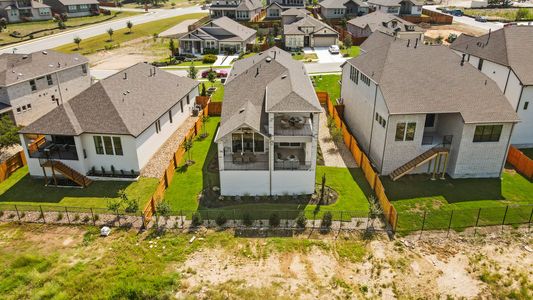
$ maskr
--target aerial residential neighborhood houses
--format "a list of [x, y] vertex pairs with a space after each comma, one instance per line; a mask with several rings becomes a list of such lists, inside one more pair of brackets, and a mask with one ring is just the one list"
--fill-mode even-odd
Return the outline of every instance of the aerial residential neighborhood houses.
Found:
[[179, 38], [179, 54], [202, 54], [211, 51], [216, 53], [223, 52], [239, 53], [245, 50], [247, 44], [254, 44], [256, 36], [256, 31], [241, 24], [225, 16], [212, 20], [200, 27], [186, 34]]
[[218, 156], [221, 190], [221, 195], [262, 195], [305, 194], [313, 193], [315, 186], [316, 163], [319, 119], [322, 109], [302, 62], [294, 61], [290, 54], [274, 46], [268, 50], [235, 63], [225, 86], [225, 95], [220, 127], [215, 138], [218, 148]]
[[10, 23], [14, 23], [26, 21], [48, 20], [52, 19], [52, 10], [50, 6], [43, 3], [39, 1], [28, 0], [24, 1], [8, 0], [2, 0], [0, 3], [0, 15], [4, 18]]
[[[305, 13], [302, 13], [298, 16], [283, 16], [283, 21], [284, 23], [283, 28], [284, 44], [287, 49], [300, 49], [306, 47], [326, 47], [337, 44], [338, 40], [338, 32], [327, 24]], [[288, 17], [291, 17], [292, 21], [289, 23]]]
[[69, 17], [81, 17], [86, 16], [97, 15], [100, 13], [99, 4], [98, 0], [44, 0], [44, 3], [50, 6], [55, 13], [65, 14]]
[[529, 147], [533, 146], [533, 114], [530, 105], [533, 100], [533, 61], [532, 57], [533, 43], [533, 26], [511, 26], [477, 37], [462, 35], [451, 45], [451, 49], [460, 55], [470, 64], [494, 81], [507, 98], [509, 102], [520, 118], [520, 122], [514, 128], [511, 141], [514, 145]]
[[442, 46], [427, 46], [418, 41], [402, 40], [377, 31], [362, 44], [364, 54], [350, 60], [343, 66], [342, 87], [341, 95], [345, 106], [344, 118], [362, 147], [382, 175], [390, 175], [393, 181], [408, 173], [447, 174], [453, 178], [466, 177], [499, 177], [504, 166], [513, 128], [520, 119], [493, 81], [457, 56], [449, 48]]
[[50, 50], [26, 54], [0, 54], [1, 75], [0, 90], [0, 103], [2, 107], [2, 114], [11, 115], [17, 125], [27, 125], [36, 120], [58, 106], [68, 101], [91, 85], [91, 78], [88, 65], [88, 60], [83, 56], [76, 54], [65, 54]]
[[389, 13], [395, 15], [412, 15], [417, 16], [421, 15], [422, 11], [423, 2], [416, 0], [370, 0], [367, 2], [370, 7], [376, 11], [380, 11], [385, 13]]
[[320, 10], [322, 16], [327, 19], [334, 19], [351, 18], [361, 16], [369, 13], [369, 6], [368, 2], [357, 0], [323, 0], [325, 1], [319, 2]]
[[277, 19], [281, 18], [283, 12], [291, 9], [298, 8], [305, 9], [305, 0], [268, 0], [266, 8], [266, 19]]
[[260, 14], [263, 7], [261, 0], [214, 0], [209, 7], [209, 13], [212, 18], [227, 17], [236, 20], [245, 21], [249, 21], [253, 19]]
[[360, 17], [352, 19], [347, 22], [347, 31], [355, 38], [362, 38], [369, 37], [374, 32], [379, 31], [403, 39], [407, 39], [423, 41], [424, 39], [424, 34], [425, 30], [418, 26], [394, 15], [377, 11]]

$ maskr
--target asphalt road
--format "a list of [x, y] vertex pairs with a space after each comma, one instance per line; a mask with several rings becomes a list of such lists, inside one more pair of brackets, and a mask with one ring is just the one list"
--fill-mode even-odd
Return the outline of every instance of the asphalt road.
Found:
[[202, 12], [200, 5], [191, 7], [176, 9], [157, 9], [151, 10], [147, 13], [141, 15], [133, 16], [129, 18], [123, 18], [119, 20], [107, 22], [69, 31], [62, 33], [40, 38], [25, 42], [20, 43], [6, 47], [0, 49], [0, 53], [12, 53], [15, 48], [15, 53], [29, 53], [53, 48], [73, 42], [74, 37], [78, 37], [85, 39], [101, 34], [106, 33], [107, 29], [112, 28], [115, 30], [125, 28], [128, 20], [132, 21], [134, 25], [158, 20], [186, 14]]

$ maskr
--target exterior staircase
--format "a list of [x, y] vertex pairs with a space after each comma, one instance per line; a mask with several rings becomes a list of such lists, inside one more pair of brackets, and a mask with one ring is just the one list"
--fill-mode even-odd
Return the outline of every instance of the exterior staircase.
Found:
[[438, 146], [436, 147], [432, 148], [425, 152], [419, 155], [410, 161], [401, 166], [389, 174], [390, 178], [394, 181], [400, 178], [405, 175], [419, 166], [424, 164], [431, 160], [440, 155], [449, 153], [449, 148]]
[[40, 164], [43, 168], [48, 167], [53, 168], [53, 170], [58, 172], [62, 174], [67, 178], [71, 180], [81, 186], [86, 187], [92, 183], [93, 181], [60, 161], [54, 160], [48, 160]]

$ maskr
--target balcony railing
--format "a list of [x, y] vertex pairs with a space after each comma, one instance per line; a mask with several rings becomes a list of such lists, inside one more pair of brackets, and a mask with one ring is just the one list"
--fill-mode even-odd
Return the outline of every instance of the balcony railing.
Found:
[[235, 153], [225, 156], [224, 161], [224, 170], [269, 170], [269, 161], [268, 154], [260, 153], [245, 152], [244, 154], [239, 153]]
[[311, 120], [308, 118], [303, 118], [295, 122], [296, 119], [288, 119], [276, 118], [274, 124], [274, 134], [284, 136], [311, 136], [313, 132]]
[[57, 144], [51, 142], [47, 142], [43, 144], [30, 150], [29, 157], [32, 158], [37, 158], [41, 159], [42, 158], [50, 159], [67, 160], [78, 160], [77, 148], [73, 145]]
[[274, 163], [274, 170], [309, 170], [311, 167], [311, 162], [309, 161], [289, 160], [279, 161], [281, 160], [276, 160]]

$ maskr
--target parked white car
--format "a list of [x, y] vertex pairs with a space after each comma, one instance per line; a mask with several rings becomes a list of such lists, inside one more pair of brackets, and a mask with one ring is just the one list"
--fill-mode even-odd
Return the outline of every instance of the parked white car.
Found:
[[329, 48], [329, 52], [332, 54], [339, 54], [340, 52], [340, 50], [338, 46], [336, 45], [331, 45]]

